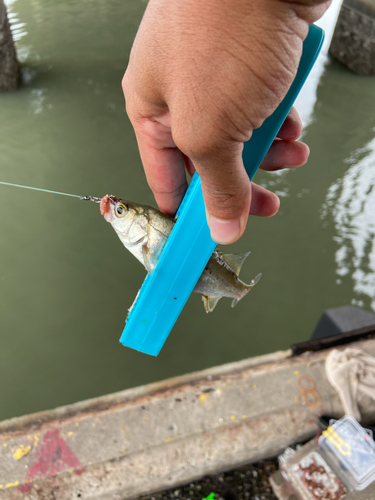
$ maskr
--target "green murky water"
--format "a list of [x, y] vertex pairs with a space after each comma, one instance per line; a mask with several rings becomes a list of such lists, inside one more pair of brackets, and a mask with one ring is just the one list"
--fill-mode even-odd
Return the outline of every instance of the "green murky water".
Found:
[[[307, 339], [324, 309], [351, 303], [375, 312], [375, 78], [359, 78], [328, 58], [324, 52], [297, 104], [306, 125], [304, 138], [312, 150], [308, 167], [278, 174], [257, 173], [257, 181], [277, 192], [283, 198], [280, 214], [269, 220], [251, 218], [244, 238], [232, 248], [237, 251], [253, 250], [241, 274], [246, 282], [262, 271], [264, 277], [248, 297], [231, 310], [229, 300], [223, 300], [212, 315], [205, 314], [199, 295], [192, 296], [160, 355], [155, 359], [122, 347], [118, 342], [127, 312], [144, 277], [146, 271], [128, 254], [109, 225], [102, 219], [97, 206], [76, 199], [0, 186], [0, 401], [0, 419], [61, 405], [238, 359], [289, 347], [291, 343]], [[7, 0], [22, 67], [24, 84], [17, 93], [0, 95], [0, 180], [79, 194], [100, 196], [109, 193], [146, 204], [155, 204], [144, 177], [132, 128], [125, 114], [120, 84], [130, 47], [146, 3], [139, 0], [97, 0], [57, 3], [51, 0]], [[332, 31], [338, 6], [337, 1], [321, 24]]]

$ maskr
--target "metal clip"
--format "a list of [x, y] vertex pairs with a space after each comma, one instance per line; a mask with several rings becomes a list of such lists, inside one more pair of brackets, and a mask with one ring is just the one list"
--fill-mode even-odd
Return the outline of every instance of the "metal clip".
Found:
[[83, 201], [90, 201], [95, 203], [99, 203], [101, 202], [101, 198], [90, 196], [80, 196], [80, 199]]

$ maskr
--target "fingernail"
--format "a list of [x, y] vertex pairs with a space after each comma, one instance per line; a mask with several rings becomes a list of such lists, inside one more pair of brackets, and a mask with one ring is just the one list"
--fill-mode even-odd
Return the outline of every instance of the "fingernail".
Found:
[[211, 238], [216, 242], [222, 244], [227, 244], [232, 243], [238, 239], [240, 235], [240, 223], [239, 219], [226, 221], [217, 219], [213, 217], [209, 217], [209, 225], [211, 233]]

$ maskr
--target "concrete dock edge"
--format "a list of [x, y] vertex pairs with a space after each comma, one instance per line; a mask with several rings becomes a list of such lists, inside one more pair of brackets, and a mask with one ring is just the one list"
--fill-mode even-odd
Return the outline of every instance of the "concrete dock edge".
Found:
[[[277, 453], [292, 443], [310, 438], [316, 430], [316, 420], [321, 413], [339, 416], [343, 413], [338, 396], [326, 379], [324, 365], [329, 350], [290, 358], [290, 351], [284, 351], [210, 369], [56, 409], [0, 422], [0, 499], [53, 500], [80, 499], [129, 499], [188, 482], [204, 475], [221, 471]], [[375, 340], [366, 340], [352, 345], [375, 355]], [[375, 414], [375, 404], [369, 400], [364, 400], [361, 409], [365, 418]]]

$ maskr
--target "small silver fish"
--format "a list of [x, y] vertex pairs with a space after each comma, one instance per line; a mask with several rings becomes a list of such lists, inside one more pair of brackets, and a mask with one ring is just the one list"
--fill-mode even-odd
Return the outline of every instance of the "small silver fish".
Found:
[[[149, 206], [144, 206], [117, 198], [111, 195], [106, 195], [100, 201], [100, 210], [106, 221], [110, 223], [124, 245], [145, 267], [148, 273], [152, 274], [175, 223], [174, 219]], [[238, 276], [243, 263], [250, 252], [238, 254], [223, 254], [215, 250], [193, 291], [202, 294], [204, 305], [206, 312], [212, 312], [222, 296], [233, 298], [232, 307], [236, 305], [238, 301], [246, 295], [260, 279], [261, 273], [248, 285], [241, 281]]]

